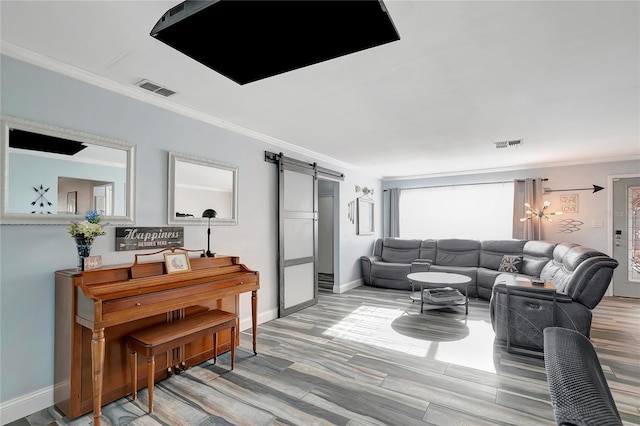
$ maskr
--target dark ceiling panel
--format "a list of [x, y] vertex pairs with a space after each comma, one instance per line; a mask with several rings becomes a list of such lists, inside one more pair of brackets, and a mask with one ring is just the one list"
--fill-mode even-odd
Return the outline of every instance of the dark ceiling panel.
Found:
[[284, 1], [258, 0], [221, 0], [216, 1], [187, 1], [173, 8], [163, 15], [151, 32], [152, 36], [239, 84], [245, 84], [286, 72], [401, 39], [382, 2], [377, 0], [288, 0]]
[[88, 147], [82, 143], [70, 140], [16, 129], [10, 129], [9, 146], [15, 148], [38, 151], [69, 155], [73, 155]]

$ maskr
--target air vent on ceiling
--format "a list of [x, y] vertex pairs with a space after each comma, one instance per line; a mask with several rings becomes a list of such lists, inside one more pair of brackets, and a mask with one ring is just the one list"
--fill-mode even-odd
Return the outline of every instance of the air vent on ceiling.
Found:
[[135, 84], [144, 89], [166, 97], [169, 97], [177, 93], [176, 92], [161, 86], [148, 80], [142, 80]]
[[506, 148], [518, 147], [522, 145], [523, 143], [522, 139], [518, 140], [514, 140], [506, 141], [494, 142], [494, 145], [495, 143], [497, 149]]

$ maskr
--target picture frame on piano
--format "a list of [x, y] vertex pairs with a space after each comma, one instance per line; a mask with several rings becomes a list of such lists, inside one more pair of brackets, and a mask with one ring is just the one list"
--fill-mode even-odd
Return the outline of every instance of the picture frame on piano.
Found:
[[168, 274], [177, 273], [187, 272], [191, 270], [188, 254], [187, 252], [174, 252], [170, 253], [164, 253], [165, 264], [166, 270]]

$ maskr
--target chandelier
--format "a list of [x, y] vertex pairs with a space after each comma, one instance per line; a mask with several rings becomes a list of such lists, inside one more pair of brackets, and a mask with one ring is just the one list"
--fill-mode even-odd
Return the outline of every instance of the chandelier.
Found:
[[520, 219], [521, 222], [524, 222], [528, 220], [533, 220], [533, 218], [538, 218], [538, 225], [537, 229], [538, 239], [541, 239], [542, 231], [541, 226], [541, 222], [543, 219], [549, 222], [553, 221], [551, 216], [561, 215], [564, 213], [561, 211], [557, 211], [553, 212], [547, 211], [547, 210], [551, 204], [548, 200], [543, 202], [542, 208], [540, 209], [533, 208], [529, 203], [524, 203], [524, 205], [527, 209], [525, 212], [526, 216]]

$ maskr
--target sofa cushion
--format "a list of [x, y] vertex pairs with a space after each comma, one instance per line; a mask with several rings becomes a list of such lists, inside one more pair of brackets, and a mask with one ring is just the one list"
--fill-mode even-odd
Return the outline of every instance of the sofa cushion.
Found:
[[523, 257], [519, 255], [503, 255], [500, 265], [498, 269], [499, 272], [520, 273], [521, 271], [521, 266]]
[[560, 276], [556, 277], [563, 267], [567, 269], [568, 265], [563, 265], [564, 259], [570, 248], [577, 246], [574, 243], [564, 242], [559, 244], [554, 248], [552, 260], [546, 264], [541, 272], [540, 277], [548, 282], [552, 282], [560, 292], [564, 292], [558, 286], [562, 284], [562, 277]]
[[545, 266], [553, 257], [553, 251], [556, 245], [554, 242], [532, 240], [526, 242], [523, 248], [523, 260], [521, 272], [525, 275], [528, 275], [534, 277], [540, 277], [542, 271]]
[[406, 277], [410, 272], [411, 264], [407, 263], [376, 262], [372, 262], [371, 271], [372, 276], [379, 278], [394, 279], [404, 281], [408, 281]]
[[479, 262], [480, 241], [476, 240], [462, 239], [439, 239], [437, 242], [437, 251], [435, 264], [443, 266], [477, 267]]
[[435, 239], [422, 240], [419, 252], [419, 259], [427, 259], [435, 261], [436, 257], [437, 247], [437, 243]]
[[525, 240], [487, 240], [481, 242], [481, 248], [480, 253], [479, 266], [497, 271], [502, 260], [503, 255], [523, 255], [523, 248], [526, 242]]
[[381, 257], [384, 262], [399, 263], [405, 263], [410, 264], [415, 259], [419, 258], [419, 253], [422, 240], [416, 239], [408, 239], [386, 238], [383, 245]]

